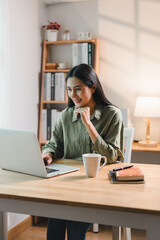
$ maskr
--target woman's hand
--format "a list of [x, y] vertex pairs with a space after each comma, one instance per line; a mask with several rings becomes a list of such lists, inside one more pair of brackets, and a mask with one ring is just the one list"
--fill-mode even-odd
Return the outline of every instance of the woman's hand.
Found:
[[52, 154], [50, 153], [45, 153], [47, 154], [42, 154], [42, 157], [45, 163], [45, 165], [49, 165], [52, 161]]
[[90, 123], [91, 125], [90, 116], [90, 108], [88, 107], [81, 107], [83, 108], [79, 108], [74, 112], [78, 115], [79, 113], [81, 116], [82, 121], [85, 126], [89, 125]]
[[97, 136], [98, 138], [98, 133], [96, 129], [92, 123], [90, 119], [90, 109], [89, 107], [86, 107], [82, 108], [78, 108], [75, 113], [78, 115], [79, 113], [81, 116], [81, 118], [83, 123], [87, 130], [89, 134], [93, 144], [95, 143]]

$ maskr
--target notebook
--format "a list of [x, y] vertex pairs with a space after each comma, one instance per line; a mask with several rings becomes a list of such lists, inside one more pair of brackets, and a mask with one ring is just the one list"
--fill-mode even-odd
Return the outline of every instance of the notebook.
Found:
[[35, 133], [31, 131], [20, 130], [8, 129], [0, 129], [0, 168], [27, 174], [46, 178], [52, 177], [68, 173], [79, 170], [79, 168], [72, 166], [60, 164], [55, 164], [53, 163], [49, 165], [45, 166], [44, 161], [41, 156], [41, 153], [38, 141]]

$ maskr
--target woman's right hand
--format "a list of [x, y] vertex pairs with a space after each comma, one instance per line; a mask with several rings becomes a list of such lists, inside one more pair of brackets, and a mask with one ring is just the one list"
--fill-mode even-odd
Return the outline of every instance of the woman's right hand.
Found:
[[42, 157], [45, 163], [45, 165], [49, 165], [52, 161], [52, 154], [50, 153], [44, 153], [46, 154], [42, 154]]

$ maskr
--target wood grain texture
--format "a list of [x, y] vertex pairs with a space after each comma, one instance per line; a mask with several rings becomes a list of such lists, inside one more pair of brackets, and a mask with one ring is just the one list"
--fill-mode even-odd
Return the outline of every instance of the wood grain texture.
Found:
[[49, 179], [44, 179], [32, 176], [1, 170], [0, 171], [0, 197], [8, 199], [17, 199], [31, 201], [59, 204], [64, 204], [70, 206], [78, 206], [101, 209], [111, 209], [115, 210], [145, 213], [160, 214], [160, 165], [134, 164], [136, 166], [142, 169], [145, 176], [145, 184], [119, 184], [117, 185], [111, 184], [108, 178], [108, 171], [114, 168], [126, 165], [122, 163], [108, 165], [101, 169], [97, 178], [86, 178], [82, 164], [80, 161], [70, 160], [60, 160], [59, 162], [80, 167], [80, 171]]

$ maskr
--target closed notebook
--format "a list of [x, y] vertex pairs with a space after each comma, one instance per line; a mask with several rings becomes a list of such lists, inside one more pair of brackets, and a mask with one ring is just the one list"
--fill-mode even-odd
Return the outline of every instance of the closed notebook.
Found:
[[118, 180], [124, 181], [127, 180], [144, 180], [144, 175], [141, 169], [140, 169], [136, 167], [131, 167], [131, 168], [120, 170], [115, 172], [116, 178]]

